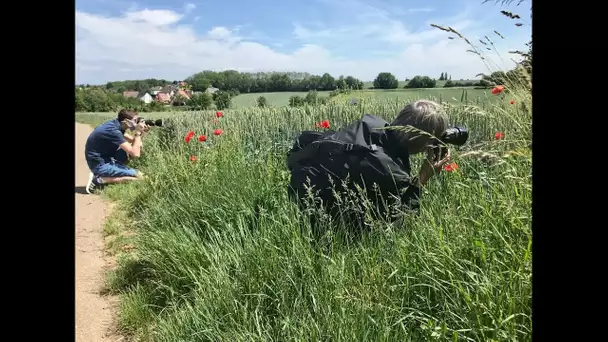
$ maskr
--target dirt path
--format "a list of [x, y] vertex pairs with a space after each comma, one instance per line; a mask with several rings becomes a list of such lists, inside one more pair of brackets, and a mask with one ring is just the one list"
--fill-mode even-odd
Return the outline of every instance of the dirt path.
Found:
[[86, 140], [92, 130], [90, 126], [76, 123], [75, 151], [76, 171], [75, 197], [76, 205], [76, 213], [75, 217], [76, 229], [75, 263], [76, 313], [76, 342], [95, 342], [100, 341], [107, 342], [122, 341], [121, 337], [110, 333], [113, 320], [114, 298], [99, 295], [103, 285], [105, 268], [107, 264], [104, 254], [103, 226], [106, 217], [109, 212], [108, 203], [104, 202], [99, 196], [86, 194], [85, 188], [89, 172], [84, 156], [84, 148]]

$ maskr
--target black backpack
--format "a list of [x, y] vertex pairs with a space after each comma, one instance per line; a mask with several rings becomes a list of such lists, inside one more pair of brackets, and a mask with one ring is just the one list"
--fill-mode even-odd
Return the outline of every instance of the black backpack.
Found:
[[[339, 131], [318, 132], [314, 131], [305, 131], [300, 134], [288, 154], [287, 165], [291, 175], [289, 190], [290, 197], [302, 205], [309, 179], [317, 195], [330, 210], [335, 201], [333, 192], [346, 190], [344, 186], [352, 190], [358, 185], [365, 190], [369, 198], [376, 206], [380, 215], [386, 212], [386, 201], [398, 200], [410, 209], [416, 209], [418, 205], [417, 200], [419, 193], [418, 187], [411, 184], [409, 157], [406, 151], [401, 158], [395, 156], [395, 153], [386, 153], [394, 150], [386, 143], [388, 138], [386, 130], [378, 129], [390, 126], [387, 122], [374, 116], [366, 115], [361, 119]], [[345, 184], [341, 184], [346, 178], [350, 180]]]

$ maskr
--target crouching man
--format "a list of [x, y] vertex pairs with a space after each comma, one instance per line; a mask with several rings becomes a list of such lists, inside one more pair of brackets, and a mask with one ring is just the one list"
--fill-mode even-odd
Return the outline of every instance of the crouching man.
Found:
[[[90, 172], [86, 188], [86, 192], [90, 194], [109, 184], [122, 183], [141, 179], [144, 174], [125, 165], [129, 158], [140, 158], [142, 143], [142, 136], [149, 129], [144, 122], [139, 122], [139, 117], [137, 112], [130, 110], [123, 109], [118, 112], [117, 118], [108, 121], [95, 128], [88, 138], [85, 147], [85, 156]], [[125, 133], [127, 129], [134, 131], [133, 136]]]

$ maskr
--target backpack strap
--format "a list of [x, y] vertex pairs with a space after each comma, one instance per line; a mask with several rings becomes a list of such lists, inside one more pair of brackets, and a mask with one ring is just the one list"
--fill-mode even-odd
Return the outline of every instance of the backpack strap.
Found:
[[303, 161], [324, 156], [329, 156], [341, 153], [364, 152], [375, 152], [377, 149], [376, 145], [364, 146], [358, 144], [346, 143], [339, 140], [331, 139], [319, 139], [321, 140], [316, 140], [297, 151], [293, 151], [288, 157], [288, 165], [289, 169]]

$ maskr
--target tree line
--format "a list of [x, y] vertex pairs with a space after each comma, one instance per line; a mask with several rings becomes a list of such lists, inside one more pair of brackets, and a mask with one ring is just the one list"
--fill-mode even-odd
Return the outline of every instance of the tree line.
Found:
[[[343, 76], [335, 77], [328, 73], [319, 76], [303, 72], [268, 72], [248, 73], [231, 70], [217, 72], [207, 70], [195, 74], [183, 80], [190, 85], [193, 92], [203, 92], [211, 87], [230, 92], [234, 95], [243, 93], [280, 92], [332, 91], [337, 89], [360, 90], [364, 89], [364, 82], [352, 76]], [[101, 88], [116, 93], [121, 93], [125, 91], [137, 91], [141, 93], [149, 92], [152, 88], [172, 84], [176, 85], [182, 81], [150, 78], [151, 79], [114, 81], [101, 86], [82, 85], [81, 88]], [[388, 72], [380, 72], [374, 80], [371, 89], [397, 89], [400, 83], [393, 74]], [[424, 76], [416, 76], [407, 84], [404, 88], [426, 88], [435, 87], [434, 79]], [[447, 72], [441, 74], [439, 80], [448, 80]]]
[[113, 92], [102, 87], [92, 87], [77, 87], [75, 93], [75, 112], [113, 112], [125, 108], [133, 109], [139, 112], [159, 112], [169, 110], [173, 107], [179, 107], [179, 111], [190, 110], [202, 110], [214, 108], [222, 110], [230, 107], [232, 103], [232, 98], [236, 95], [232, 92], [218, 91], [212, 95], [206, 92], [197, 93], [192, 95], [189, 99], [181, 98], [178, 94], [168, 106], [154, 101], [149, 104], [147, 104], [137, 98], [129, 98], [125, 97], [120, 93]]
[[156, 79], [130, 80], [109, 82], [102, 86], [82, 85], [83, 89], [92, 87], [103, 88], [112, 92], [121, 93], [125, 91], [137, 91], [142, 93], [149, 92], [153, 87], [177, 84], [182, 81], [188, 83], [194, 92], [202, 92], [211, 87], [230, 92], [234, 94], [247, 93], [274, 92], [305, 92], [310, 90], [327, 91], [338, 89], [363, 89], [364, 83], [360, 80], [352, 76], [340, 76], [336, 78], [327, 72], [320, 76], [301, 72], [268, 72], [248, 73], [229, 70], [217, 72], [207, 70], [195, 74], [181, 81], [175, 80]]

